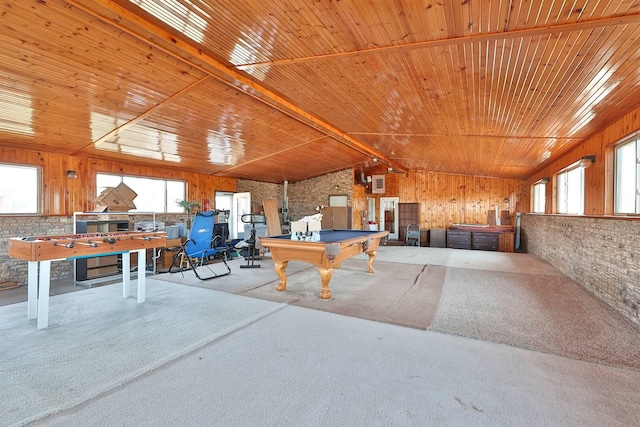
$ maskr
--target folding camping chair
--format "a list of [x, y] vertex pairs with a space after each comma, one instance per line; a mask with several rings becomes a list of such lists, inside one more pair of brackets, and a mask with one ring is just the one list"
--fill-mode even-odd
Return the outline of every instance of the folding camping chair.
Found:
[[420, 231], [419, 224], [411, 224], [407, 226], [406, 233], [406, 237], [405, 246], [420, 246]]
[[[181, 245], [180, 249], [174, 256], [169, 270], [169, 274], [178, 271], [182, 272], [190, 268], [193, 270], [197, 278], [201, 280], [207, 280], [223, 276], [230, 274], [231, 270], [227, 263], [228, 249], [227, 245], [220, 236], [213, 236], [214, 224], [215, 217], [214, 212], [199, 212], [194, 218], [188, 239]], [[218, 258], [221, 259], [226, 268], [226, 272], [219, 274], [213, 270], [213, 263], [208, 262]], [[199, 268], [201, 271], [203, 266], [211, 273], [203, 278], [200, 274]], [[178, 267], [179, 270], [174, 271], [174, 267]]]

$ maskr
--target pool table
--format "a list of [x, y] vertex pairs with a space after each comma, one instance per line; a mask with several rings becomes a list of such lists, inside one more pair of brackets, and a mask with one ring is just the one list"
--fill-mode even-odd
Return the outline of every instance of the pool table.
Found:
[[368, 273], [374, 273], [373, 263], [376, 257], [376, 252], [382, 239], [388, 236], [389, 231], [355, 230], [338, 230], [329, 229], [320, 231], [320, 241], [301, 241], [291, 240], [291, 234], [265, 237], [260, 237], [260, 246], [269, 248], [275, 264], [275, 270], [280, 280], [276, 287], [277, 291], [285, 291], [287, 284], [286, 268], [289, 261], [294, 260], [308, 262], [316, 266], [320, 274], [322, 287], [320, 293], [320, 298], [327, 299], [331, 298], [331, 291], [329, 285], [334, 268], [339, 268], [340, 262], [363, 252], [368, 253]]

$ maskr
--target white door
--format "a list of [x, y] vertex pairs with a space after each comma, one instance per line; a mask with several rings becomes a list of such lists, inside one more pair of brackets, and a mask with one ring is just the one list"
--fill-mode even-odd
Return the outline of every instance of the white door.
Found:
[[380, 230], [386, 230], [390, 233], [388, 237], [389, 240], [399, 240], [398, 223], [398, 211], [399, 197], [380, 197]]
[[232, 223], [234, 223], [232, 213], [235, 211], [234, 206], [234, 193], [230, 192], [215, 191], [215, 202], [214, 207], [218, 210], [225, 210], [229, 212], [229, 217], [227, 218], [228, 236], [227, 238], [230, 239], [237, 238], [236, 235], [232, 234], [231, 230], [233, 227]]
[[244, 214], [251, 214], [251, 193], [247, 192], [241, 193], [233, 193], [233, 199], [232, 208], [230, 212], [229, 226], [231, 239], [236, 238], [246, 238], [249, 236], [244, 236], [244, 224], [241, 219]]

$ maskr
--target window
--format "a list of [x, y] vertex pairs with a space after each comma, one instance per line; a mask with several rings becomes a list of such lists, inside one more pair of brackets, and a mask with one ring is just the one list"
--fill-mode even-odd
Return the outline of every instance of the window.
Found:
[[640, 214], [640, 196], [639, 192], [640, 186], [640, 145], [638, 142], [638, 136], [634, 135], [631, 139], [627, 139], [615, 147], [615, 188], [614, 192], [615, 204], [614, 214]]
[[0, 164], [0, 214], [38, 214], [39, 189], [39, 169], [36, 167], [20, 166], [16, 165]]
[[185, 210], [177, 204], [180, 201], [185, 200], [185, 192], [186, 185], [184, 181], [178, 181], [136, 177], [104, 174], [97, 174], [96, 181], [98, 195], [108, 187], [115, 187], [122, 182], [133, 190], [137, 195], [133, 202], [137, 206], [132, 212], [181, 213]]
[[545, 213], [546, 203], [546, 184], [547, 180], [541, 180], [534, 184], [533, 189], [533, 213]]
[[557, 209], [558, 213], [575, 214], [584, 214], [584, 168], [580, 166], [580, 163], [577, 163], [562, 171], [557, 174]]

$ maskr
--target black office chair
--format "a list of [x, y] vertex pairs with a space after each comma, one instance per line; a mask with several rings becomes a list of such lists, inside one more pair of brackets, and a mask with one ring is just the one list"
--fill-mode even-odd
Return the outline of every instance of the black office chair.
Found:
[[246, 214], [241, 216], [241, 221], [246, 224], [251, 224], [252, 227], [249, 238], [244, 241], [248, 244], [248, 253], [245, 259], [248, 263], [245, 265], [241, 265], [240, 268], [260, 268], [260, 264], [255, 264], [255, 260], [261, 260], [261, 256], [256, 256], [256, 253], [259, 249], [259, 240], [256, 235], [255, 224], [266, 224], [266, 216], [258, 214]]

